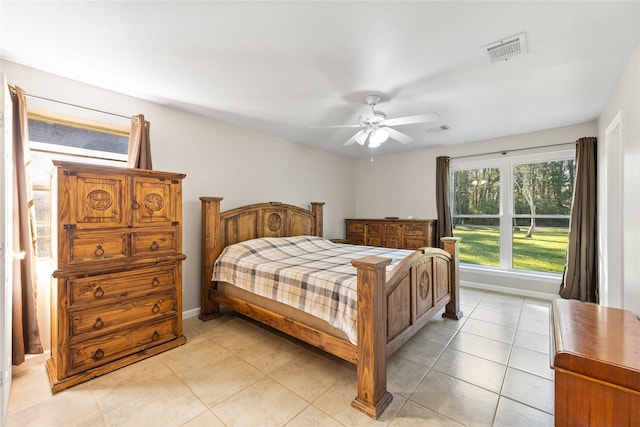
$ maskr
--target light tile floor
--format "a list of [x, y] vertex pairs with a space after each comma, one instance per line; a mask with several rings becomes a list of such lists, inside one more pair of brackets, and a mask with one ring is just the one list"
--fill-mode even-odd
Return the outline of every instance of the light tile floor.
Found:
[[458, 321], [436, 317], [388, 360], [388, 387], [395, 397], [381, 419], [375, 421], [353, 409], [350, 404], [356, 393], [356, 376], [354, 366], [232, 313], [207, 323], [194, 318], [184, 320], [185, 345], [51, 396], [42, 356], [13, 369], [13, 381], [6, 423], [7, 427], [24, 426], [359, 426], [377, 425], [400, 426], [428, 425], [467, 426], [553, 426], [553, 372], [549, 367], [549, 301], [539, 300], [466, 288], [461, 288], [461, 299], [464, 318]]

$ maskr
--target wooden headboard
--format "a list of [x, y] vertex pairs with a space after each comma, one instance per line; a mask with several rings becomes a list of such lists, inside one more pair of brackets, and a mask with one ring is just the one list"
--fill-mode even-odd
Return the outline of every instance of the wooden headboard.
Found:
[[201, 261], [203, 301], [208, 300], [204, 294], [210, 288], [214, 262], [226, 246], [251, 239], [263, 237], [288, 237], [300, 235], [306, 235], [323, 236], [323, 208], [324, 202], [311, 202], [311, 211], [299, 207], [278, 202], [270, 202], [254, 204], [240, 207], [224, 212], [220, 212], [220, 203], [223, 197], [200, 197], [202, 208], [202, 246]]

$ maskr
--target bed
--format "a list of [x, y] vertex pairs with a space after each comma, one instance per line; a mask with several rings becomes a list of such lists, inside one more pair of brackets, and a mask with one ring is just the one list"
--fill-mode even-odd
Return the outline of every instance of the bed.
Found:
[[[221, 197], [201, 197], [202, 219], [202, 248], [201, 319], [205, 321], [221, 315], [220, 304], [357, 365], [357, 395], [352, 403], [353, 407], [376, 419], [381, 415], [393, 398], [386, 385], [386, 359], [432, 318], [444, 308], [443, 316], [457, 320], [462, 317], [459, 304], [457, 238], [443, 238], [444, 250], [437, 248], [424, 248], [414, 251], [392, 251], [388, 249], [339, 244], [323, 239], [323, 202], [312, 202], [309, 210], [278, 202], [259, 203], [220, 212]], [[216, 268], [216, 277], [224, 280], [214, 280], [214, 264], [218, 263], [218, 268], [229, 261], [220, 257], [238, 248], [256, 244], [270, 246], [309, 245], [325, 251], [337, 251], [349, 266], [325, 268], [345, 277], [341, 279], [351, 284], [353, 294], [346, 298], [355, 312], [354, 324], [346, 328], [316, 314], [311, 314], [304, 304], [292, 304], [276, 301], [266, 293], [242, 288], [243, 281], [232, 273], [221, 276]], [[278, 262], [290, 262], [281, 253], [290, 249], [277, 249]], [[249, 251], [257, 252], [261, 251], [252, 246]], [[244, 254], [235, 257], [245, 259]], [[309, 278], [315, 273], [305, 274]], [[283, 283], [291, 279], [281, 279]], [[261, 263], [267, 265], [272, 261]]]

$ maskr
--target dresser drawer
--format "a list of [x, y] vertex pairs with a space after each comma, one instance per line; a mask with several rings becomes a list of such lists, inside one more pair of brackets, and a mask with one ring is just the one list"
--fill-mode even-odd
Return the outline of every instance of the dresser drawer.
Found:
[[134, 324], [139, 322], [156, 318], [168, 313], [175, 313], [177, 301], [176, 300], [175, 291], [170, 293], [156, 294], [132, 300], [123, 301], [96, 309], [85, 310], [73, 313], [70, 317], [71, 337], [91, 333], [103, 333], [108, 332], [116, 328]]
[[364, 223], [360, 222], [353, 223], [351, 222], [347, 222], [347, 234], [356, 233], [363, 233], [364, 231]]
[[75, 373], [104, 364], [136, 352], [177, 338], [177, 321], [174, 317], [163, 321], [142, 325], [134, 328], [126, 329], [109, 334], [81, 343], [69, 346], [69, 373]]
[[69, 265], [77, 265], [82, 263], [109, 260], [115, 260], [127, 258], [129, 255], [129, 234], [124, 232], [116, 232], [106, 233], [102, 232], [100, 233], [76, 233], [69, 236], [68, 245], [68, 253], [62, 255], [63, 261], [67, 261]]
[[426, 225], [407, 224], [405, 225], [404, 226], [404, 235], [407, 236], [415, 236], [426, 237]]
[[99, 303], [110, 303], [139, 296], [175, 289], [177, 270], [175, 265], [168, 266], [84, 277], [68, 279], [67, 281], [69, 300], [69, 309], [80, 308]]
[[347, 239], [350, 244], [357, 245], [364, 245], [364, 236], [361, 234], [357, 235], [349, 234], [348, 236], [347, 234]]
[[178, 247], [178, 242], [175, 230], [170, 230], [166, 231], [146, 232], [137, 232], [132, 234], [132, 255], [137, 256], [141, 255], [152, 256], [162, 253], [172, 253], [177, 251]]
[[414, 250], [412, 249], [417, 249], [428, 246], [429, 246], [427, 241], [426, 243], [426, 239], [422, 238], [405, 238], [404, 241], [404, 248]]

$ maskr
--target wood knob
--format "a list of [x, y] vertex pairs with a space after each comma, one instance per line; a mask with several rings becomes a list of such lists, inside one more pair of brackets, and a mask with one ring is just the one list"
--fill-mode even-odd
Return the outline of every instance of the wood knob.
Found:
[[152, 308], [152, 311], [154, 314], [159, 312], [160, 310], [160, 305], [157, 303], [156, 302]]
[[94, 329], [101, 329], [104, 325], [104, 323], [100, 317], [98, 317], [93, 325]]
[[154, 277], [151, 284], [152, 284], [153, 287], [155, 287], [159, 286], [160, 282], [158, 278], [156, 277]]
[[103, 297], [105, 293], [103, 289], [99, 286], [94, 292], [94, 296], [95, 298], [99, 298]]
[[157, 251], [159, 249], [159, 245], [158, 245], [157, 241], [153, 241], [150, 247], [151, 250], [153, 251]]
[[155, 332], [152, 334], [151, 340], [154, 341], [158, 340], [160, 336], [160, 335], [157, 331], [153, 331]]
[[92, 356], [93, 359], [97, 361], [102, 359], [103, 358], [105, 354], [103, 350], [99, 348], [99, 349], [96, 350]]

